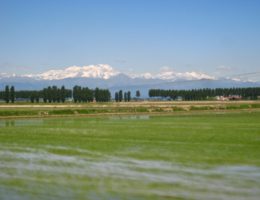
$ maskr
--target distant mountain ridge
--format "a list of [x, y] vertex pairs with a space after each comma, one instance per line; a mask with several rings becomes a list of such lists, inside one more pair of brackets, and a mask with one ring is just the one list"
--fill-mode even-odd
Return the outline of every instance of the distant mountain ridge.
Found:
[[99, 65], [77, 66], [71, 66], [64, 69], [53, 70], [49, 70], [45, 72], [37, 74], [26, 74], [18, 76], [13, 74], [9, 75], [5, 73], [0, 73], [0, 78], [20, 77], [31, 78], [38, 80], [60, 80], [70, 78], [97, 78], [106, 80], [114, 77], [120, 75], [125, 75], [131, 78], [153, 79], [168, 80], [176, 80], [181, 79], [190, 80], [211, 79], [215, 79], [214, 77], [201, 72], [176, 72], [169, 68], [165, 67], [158, 73], [153, 74], [149, 72], [143, 73], [123, 73], [113, 68], [109, 65], [105, 64], [97, 64]]
[[180, 73], [169, 69], [165, 69], [156, 74], [147, 73], [141, 74], [128, 74], [119, 72], [108, 65], [101, 64], [99, 65], [92, 65], [80, 67], [74, 66], [61, 70], [50, 70], [46, 72], [38, 74], [27, 74], [18, 76], [13, 74], [9, 75], [4, 73], [0, 73], [0, 90], [4, 88], [5, 85], [14, 85], [17, 90], [37, 90], [52, 85], [62, 86], [63, 85], [68, 88], [71, 88], [76, 85], [92, 88], [98, 87], [103, 88], [108, 88], [112, 93], [112, 97], [114, 92], [121, 89], [124, 90], [130, 90], [134, 94], [136, 90], [140, 90], [143, 97], [148, 97], [148, 90], [153, 88], [158, 89], [188, 89], [211, 88], [221, 88], [244, 87], [260, 87], [260, 82], [252, 82], [228, 79], [219, 79], [203, 73], [197, 72], [188, 72]]

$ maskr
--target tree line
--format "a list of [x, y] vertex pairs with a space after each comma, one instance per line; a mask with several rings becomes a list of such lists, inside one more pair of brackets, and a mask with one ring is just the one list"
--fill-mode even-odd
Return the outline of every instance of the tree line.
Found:
[[[118, 90], [120, 91], [115, 92], [115, 98], [114, 98], [116, 102], [120, 102], [124, 101], [126, 102], [130, 102], [132, 98], [131, 93], [130, 91], [124, 92], [122, 90]], [[139, 90], [137, 90], [135, 94], [135, 99], [136, 101], [139, 97], [140, 99], [141, 94]]]
[[9, 87], [8, 84], [6, 87], [5, 85], [5, 89], [4, 91], [0, 91], [0, 99], [2, 99], [7, 103], [12, 102], [10, 103], [14, 103], [15, 99], [15, 90], [14, 86]]
[[131, 93], [130, 91], [122, 93], [124, 92], [121, 90], [117, 91], [119, 92], [115, 92], [115, 101], [118, 102], [123, 102], [121, 101], [130, 102], [131, 100]]
[[[33, 103], [42, 101], [46, 103], [58, 102], [64, 102], [68, 98], [73, 98], [74, 102], [90, 102], [94, 101], [101, 102], [107, 102], [111, 100], [111, 95], [109, 89], [102, 89], [98, 88], [92, 89], [75, 85], [72, 90], [70, 89], [66, 89], [63, 85], [62, 87], [52, 86], [47, 87], [41, 90], [26, 90], [16, 91], [14, 86], [9, 86], [7, 85], [3, 91], [0, 91], [0, 99], [2, 99], [7, 103], [13, 103], [16, 101], [14, 100], [23, 99], [29, 100]], [[249, 88], [224, 88], [208, 89], [210, 88], [203, 89], [181, 90], [174, 90], [152, 89], [149, 90], [149, 97], [168, 97], [174, 100], [180, 97], [183, 100], [207, 100], [217, 96], [230, 96], [235, 95], [239, 96], [243, 99], [249, 99], [254, 100], [260, 97], [260, 87], [251, 87]], [[130, 91], [124, 92], [120, 90], [115, 93], [115, 101], [120, 102], [124, 101], [127, 102], [131, 101], [132, 97]], [[141, 91], [137, 90], [135, 95], [136, 99], [140, 97], [140, 92]]]
[[93, 90], [87, 87], [75, 86], [73, 88], [73, 96], [74, 102], [91, 102], [94, 100], [97, 102], [107, 102], [111, 100], [111, 95], [109, 90], [107, 89], [103, 89], [97, 88]]
[[184, 100], [205, 100], [218, 96], [230, 96], [234, 95], [241, 96], [242, 99], [249, 99], [253, 100], [257, 99], [260, 95], [260, 87], [251, 87], [249, 88], [224, 88], [208, 89], [210, 88], [202, 89], [182, 90], [170, 90], [154, 89], [150, 89], [149, 92], [149, 97], [169, 97], [172, 99], [176, 99], [180, 97]]
[[72, 90], [70, 89], [66, 89], [65, 86], [60, 87], [60, 88], [56, 86], [50, 86], [45, 88], [41, 90], [27, 90], [15, 91], [15, 90], [14, 86], [8, 87], [10, 86], [6, 86], [4, 91], [0, 91], [0, 99], [2, 99], [7, 103], [11, 102], [14, 103], [14, 101], [19, 99], [28, 100], [33, 103], [38, 102], [42, 99], [43, 102], [48, 103], [57, 103], [61, 102], [64, 103], [67, 98], [71, 98], [73, 97], [74, 102], [90, 102], [94, 100], [98, 102], [105, 102], [110, 101], [111, 97], [110, 90], [97, 88], [93, 90], [86, 87], [76, 86], [74, 86]]

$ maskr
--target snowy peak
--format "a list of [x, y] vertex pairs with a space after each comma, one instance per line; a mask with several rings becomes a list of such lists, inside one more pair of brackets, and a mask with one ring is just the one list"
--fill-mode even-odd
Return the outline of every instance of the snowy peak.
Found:
[[222, 78], [216, 78], [205, 73], [192, 71], [188, 72], [177, 72], [171, 68], [164, 67], [156, 73], [157, 72], [135, 73], [123, 73], [106, 64], [100, 64], [98, 65], [76, 66], [71, 66], [64, 69], [52, 70], [37, 74], [17, 75], [4, 73], [0, 71], [0, 87], [4, 87], [6, 85], [14, 85], [17, 90], [39, 90], [50, 85], [56, 85], [60, 88], [63, 84], [66, 87], [71, 88], [76, 85], [88, 86], [90, 88], [94, 88], [98, 87], [103, 88], [109, 88], [112, 93], [121, 89], [128, 90], [134, 92], [141, 89], [141, 93], [147, 96], [150, 88], [167, 89], [184, 89], [207, 88], [219, 88], [242, 87], [259, 87], [260, 82], [247, 81], [230, 77]]
[[25, 76], [33, 78], [41, 79], [46, 80], [59, 80], [69, 78], [95, 78], [108, 79], [115, 75], [120, 74], [110, 66], [106, 64], [98, 64], [100, 65], [95, 65], [81, 66], [83, 67], [77, 66], [71, 66], [65, 69], [61, 70], [50, 70], [40, 74], [35, 75], [31, 74], [25, 75]]
[[[183, 80], [202, 80], [200, 79], [216, 80], [216, 78], [207, 74], [199, 72], [177, 72], [170, 68], [166, 67], [162, 68], [158, 73], [152, 73], [148, 72], [144, 73], [122, 73], [116, 70], [107, 64], [100, 64], [96, 65], [76, 66], [71, 66], [64, 69], [52, 70], [47, 71], [39, 74], [29, 74], [23, 75], [20, 77], [31, 78], [38, 80], [61, 80], [69, 78], [91, 78], [107, 80], [113, 77], [117, 77], [119, 74], [126, 76], [131, 79], [135, 79], [156, 80], [170, 81]], [[9, 76], [6, 74], [0, 74], [0, 78]]]
[[141, 74], [131, 74], [130, 77], [135, 78], [153, 79], [168, 80], [172, 81], [179, 80], [199, 80], [204, 79], [215, 80], [216, 78], [212, 76], [208, 75], [204, 73], [198, 72], [176, 72], [170, 68], [163, 68], [159, 73], [153, 74], [149, 73], [149, 72]]
[[0, 79], [8, 78], [12, 78], [17, 77], [16, 74], [10, 74], [4, 73], [0, 73]]
[[160, 73], [157, 76], [158, 79], [167, 80], [176, 80], [181, 79], [190, 80], [194, 80], [207, 79], [214, 80], [216, 79], [212, 76], [199, 72], [183, 72], [183, 73], [172, 71], [164, 71]]

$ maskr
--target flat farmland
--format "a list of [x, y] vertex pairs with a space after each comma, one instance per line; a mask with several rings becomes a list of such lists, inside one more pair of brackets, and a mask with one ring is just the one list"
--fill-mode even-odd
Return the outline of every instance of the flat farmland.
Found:
[[163, 102], [149, 101], [141, 101], [139, 102], [122, 102], [118, 103], [114, 102], [104, 103], [63, 103], [48, 104], [42, 103], [36, 104], [26, 103], [22, 103], [8, 104], [0, 103], [0, 118], [10, 118], [37, 117], [41, 118], [45, 117], [74, 116], [101, 116], [114, 114], [115, 115], [119, 114], [132, 115], [132, 114], [165, 115], [179, 114], [187, 112], [195, 113], [198, 112], [216, 112], [249, 111], [260, 110], [260, 101], [167, 101]]
[[[260, 113], [258, 109], [251, 106], [245, 108], [235, 108], [236, 112], [211, 109], [206, 112], [196, 109], [190, 112], [183, 111], [177, 112], [171, 111], [171, 115], [153, 115], [148, 112], [135, 114], [129, 113], [125, 115], [115, 114], [87, 117], [83, 115], [51, 118], [5, 119], [0, 119], [0, 199], [125, 199], [253, 199], [259, 199], [260, 193]], [[258, 104], [255, 102], [246, 102], [246, 105]], [[112, 104], [112, 106], [124, 105], [123, 104]], [[99, 106], [109, 106], [107, 103]]]

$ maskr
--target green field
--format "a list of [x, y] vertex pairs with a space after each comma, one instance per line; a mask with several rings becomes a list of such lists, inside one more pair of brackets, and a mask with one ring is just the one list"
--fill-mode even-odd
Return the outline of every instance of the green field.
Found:
[[105, 117], [79, 117], [0, 120], [0, 199], [6, 200], [19, 199], [103, 199], [247, 199], [259, 199], [260, 193], [260, 111], [248, 111], [232, 113], [217, 111], [210, 113], [188, 113], [180, 115], [161, 116], [139, 115], [113, 115]]
[[226, 111], [228, 112], [233, 111], [237, 111], [246, 110], [251, 111], [260, 110], [260, 101], [257, 100], [253, 101], [178, 101], [164, 101], [166, 102], [158, 101], [119, 102], [87, 103], [65, 103], [55, 104], [49, 103], [45, 104], [45, 103], [34, 104], [30, 103], [0, 104], [0, 119], [11, 118], [21, 118], [36, 117], [40, 118], [47, 117], [75, 116], [99, 116], [115, 114], [160, 114], [171, 114], [185, 112], [199, 112]]

